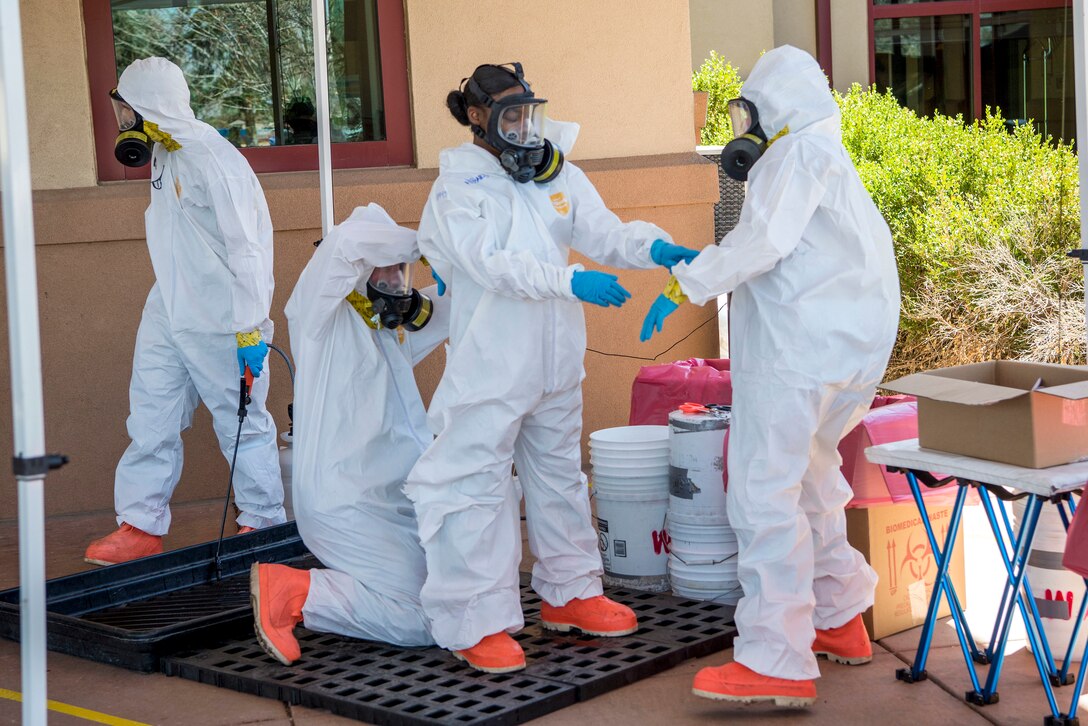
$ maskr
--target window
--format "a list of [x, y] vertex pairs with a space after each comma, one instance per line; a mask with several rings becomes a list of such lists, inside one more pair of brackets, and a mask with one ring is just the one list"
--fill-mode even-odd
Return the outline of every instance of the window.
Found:
[[[186, 74], [195, 114], [239, 148], [257, 172], [317, 169], [317, 141], [310, 0], [84, 0], [96, 145], [100, 180], [146, 178], [148, 169], [128, 169], [113, 159], [113, 142], [117, 131], [107, 95], [122, 70], [136, 58], [163, 56], [178, 64]], [[328, 4], [328, 73], [333, 167], [338, 168], [399, 165], [412, 163], [403, 8], [400, 0], [330, 0]]]
[[982, 117], [987, 107], [1000, 109], [1010, 127], [1031, 122], [1042, 133], [1072, 141], [1075, 137], [1073, 86], [1071, 0], [874, 0], [870, 5], [871, 34], [870, 77], [879, 88], [889, 88], [902, 104], [923, 115], [938, 112], [947, 115], [961, 114], [968, 120]]

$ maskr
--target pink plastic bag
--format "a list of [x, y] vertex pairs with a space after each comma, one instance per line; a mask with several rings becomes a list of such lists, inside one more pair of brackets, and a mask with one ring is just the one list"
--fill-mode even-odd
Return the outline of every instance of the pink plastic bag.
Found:
[[642, 367], [632, 385], [631, 407], [629, 425], [668, 425], [668, 414], [685, 402], [731, 404], [731, 382], [728, 359], [703, 359], [693, 358], [666, 364]]
[[1088, 577], [1088, 512], [1088, 507], [1083, 502], [1077, 509], [1067, 532], [1067, 538], [1062, 563], [1065, 568], [1083, 577]]

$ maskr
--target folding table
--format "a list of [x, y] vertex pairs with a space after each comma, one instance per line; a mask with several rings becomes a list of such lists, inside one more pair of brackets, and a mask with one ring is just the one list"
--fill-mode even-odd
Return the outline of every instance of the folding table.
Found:
[[[1042, 506], [1048, 502], [1055, 504], [1067, 528], [1074, 508], [1072, 492], [1083, 488], [1088, 480], [1088, 461], [1041, 469], [1031, 469], [921, 448], [914, 439], [866, 448], [866, 457], [871, 461], [905, 473], [923, 522], [938, 569], [914, 662], [909, 669], [899, 669], [896, 678], [909, 682], [926, 679], [925, 669], [942, 596], [947, 600], [973, 689], [965, 694], [968, 701], [980, 705], [998, 702], [997, 686], [1001, 673], [1011, 623], [1016, 609], [1022, 614], [1033, 654], [1051, 710], [1045, 722], [1050, 725], [1076, 723], [1075, 712], [1079, 686], [1067, 716], [1058, 710], [1052, 687], [1072, 683], [1068, 667], [1088, 600], [1084, 597], [1061, 669], [1056, 667], [1026, 575], [1026, 567]], [[948, 573], [961, 522], [962, 510], [970, 488], [976, 488], [1006, 571], [1006, 582], [989, 646], [982, 651], [976, 646]], [[919, 482], [929, 487], [957, 483], [958, 487], [943, 548], [936, 541], [921, 493]], [[1002, 506], [994, 507], [991, 496], [1003, 500], [1027, 497], [1026, 508], [1017, 534]], [[989, 665], [984, 685], [980, 683], [974, 664]], [[947, 478], [937, 481], [932, 473], [939, 472]], [[1083, 681], [1084, 660], [1078, 678]]]

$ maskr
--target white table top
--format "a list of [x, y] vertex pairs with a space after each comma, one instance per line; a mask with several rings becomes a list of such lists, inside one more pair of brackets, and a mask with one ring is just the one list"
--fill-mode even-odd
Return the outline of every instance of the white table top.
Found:
[[1001, 463], [977, 459], [961, 455], [920, 448], [917, 438], [869, 447], [865, 451], [866, 457], [873, 463], [953, 476], [981, 483], [999, 485], [1022, 491], [1044, 496], [1050, 496], [1084, 487], [1088, 481], [1088, 461], [1079, 462], [1042, 469], [1027, 468]]

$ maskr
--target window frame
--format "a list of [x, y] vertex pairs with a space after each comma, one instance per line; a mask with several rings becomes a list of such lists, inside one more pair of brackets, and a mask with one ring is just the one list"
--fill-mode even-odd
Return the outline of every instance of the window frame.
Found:
[[[411, 122], [404, 6], [402, 0], [376, 0], [383, 100], [387, 138], [382, 141], [332, 143], [331, 147], [332, 167], [336, 169], [400, 166], [409, 166], [415, 163]], [[116, 86], [119, 70], [116, 66], [112, 19], [109, 0], [83, 0], [91, 110], [99, 182], [149, 178], [149, 167], [132, 168], [122, 165], [115, 159], [113, 151], [117, 128], [108, 92]], [[317, 144], [292, 146], [243, 148], [239, 150], [257, 173], [318, 170], [318, 149]]]
[[893, 5], [877, 5], [875, 0], [868, 0], [869, 84], [874, 85], [876, 80], [875, 37], [875, 21], [881, 19], [895, 19], [952, 15], [965, 15], [970, 17], [971, 27], [971, 59], [972, 119], [982, 118], [983, 112], [981, 68], [982, 64], [981, 31], [981, 15], [985, 13], [997, 13], [1027, 10], [1040, 10], [1072, 7], [1072, 0], [926, 0], [914, 3]]

